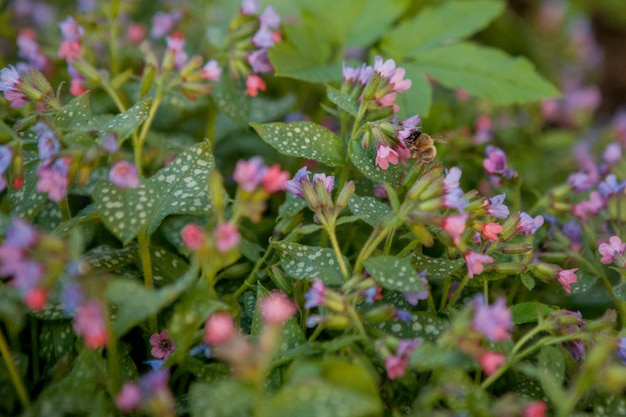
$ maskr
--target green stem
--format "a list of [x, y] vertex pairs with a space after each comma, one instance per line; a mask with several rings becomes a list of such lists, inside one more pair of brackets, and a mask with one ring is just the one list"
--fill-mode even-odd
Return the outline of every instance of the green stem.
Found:
[[140, 176], [143, 170], [142, 167], [142, 149], [147, 135], [164, 95], [162, 80], [157, 85], [155, 96], [150, 108], [148, 116], [141, 129], [139, 135], [135, 138], [134, 143], [135, 163]]
[[602, 283], [607, 289], [613, 302], [617, 309], [619, 313], [620, 319], [620, 329], [623, 328], [626, 321], [626, 304], [614, 294], [613, 288], [607, 277], [603, 274], [600, 274], [599, 276]]
[[117, 93], [112, 87], [109, 82], [101, 79], [101, 83], [102, 87], [109, 96], [113, 101], [120, 112], [122, 113], [126, 111], [126, 107]]
[[237, 289], [233, 295], [234, 299], [237, 300], [241, 294], [255, 282], [258, 278], [256, 274], [264, 263], [273, 249], [273, 245], [270, 244], [264, 254], [263, 257], [258, 260], [255, 264], [252, 270], [241, 286]]
[[325, 225], [325, 228], [336, 256], [345, 281], [349, 280], [349, 273], [346, 265], [344, 261], [343, 256], [336, 237], [334, 225], [334, 220], [333, 224]]
[[321, 333], [323, 330], [323, 324], [319, 324], [315, 329], [312, 335], [309, 337], [308, 342], [309, 343], [314, 342]]
[[1, 328], [0, 329], [0, 350], [6, 366], [9, 372], [10, 378], [14, 387], [15, 388], [23, 408], [28, 408], [30, 405], [30, 401], [28, 397], [26, 389], [15, 364], [13, 361], [8, 345]]
[[215, 150], [215, 144], [216, 140], [215, 135], [216, 120], [217, 112], [217, 107], [211, 99], [209, 103], [207, 115], [207, 121], [205, 131], [205, 136], [209, 141], [211, 150]]
[[[145, 287], [150, 290], [154, 290], [153, 272], [152, 270], [150, 248], [150, 238], [144, 229], [138, 234], [139, 252], [141, 261]], [[149, 328], [151, 334], [156, 333], [158, 329], [156, 316], [152, 315], [149, 319]]]
[[449, 306], [456, 302], [464, 288], [467, 284], [468, 283], [470, 278], [469, 275], [465, 275], [465, 276], [455, 291], [453, 295], [449, 300], [447, 305]]
[[348, 313], [353, 323], [356, 327], [361, 337], [364, 342], [368, 340], [368, 338], [364, 327], [357, 312], [356, 311], [352, 305], [348, 309]]
[[376, 248], [393, 228], [388, 226], [381, 230], [377, 227], [372, 234], [368, 239], [361, 250], [357, 258], [354, 270], [355, 274], [357, 274], [363, 269], [362, 262], [370, 256]]
[[119, 57], [119, 49], [117, 45], [117, 41], [119, 37], [119, 31], [120, 29], [118, 19], [120, 7], [120, 0], [112, 0], [110, 8], [109, 25], [110, 25], [109, 34], [110, 59], [111, 61], [111, 72], [113, 76], [117, 75], [119, 72], [119, 66], [120, 62]]
[[119, 354], [117, 340], [113, 335], [111, 321], [108, 312], [108, 306], [106, 306], [107, 314], [105, 314], [106, 320], [107, 332], [110, 336], [107, 346], [107, 360], [109, 371], [110, 391], [113, 397], [121, 390], [121, 379]]
[[63, 222], [67, 221], [71, 219], [71, 214], [70, 210], [67, 196], [65, 196], [65, 197], [61, 199], [59, 203], [61, 214], [62, 220]]

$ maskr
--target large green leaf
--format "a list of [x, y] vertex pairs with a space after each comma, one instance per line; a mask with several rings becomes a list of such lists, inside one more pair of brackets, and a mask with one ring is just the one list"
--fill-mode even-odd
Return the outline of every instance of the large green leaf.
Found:
[[123, 113], [117, 115], [111, 120], [100, 127], [99, 132], [100, 136], [103, 136], [111, 131], [115, 132], [120, 142], [124, 140], [137, 130], [140, 125], [147, 119], [151, 103], [151, 99], [147, 99], [137, 103]]
[[420, 51], [414, 55], [414, 63], [423, 71], [429, 74], [439, 82], [449, 88], [462, 88], [472, 95], [488, 98], [498, 104], [506, 104], [530, 102], [549, 97], [556, 97], [560, 94], [556, 88], [537, 73], [531, 63], [523, 57], [514, 58], [496, 49], [478, 46], [471, 43], [464, 42]]
[[176, 159], [148, 180], [143, 182], [138, 188], [119, 189], [110, 182], [100, 182], [94, 192], [94, 200], [97, 211], [106, 227], [125, 244], [129, 243], [144, 226], [149, 236], [154, 232], [165, 217], [171, 214], [198, 214], [212, 210], [206, 179], [215, 164], [207, 142], [203, 142], [178, 155]]
[[439, 337], [449, 326], [449, 322], [445, 319], [433, 313], [419, 311], [414, 313], [410, 322], [394, 321], [389, 321], [378, 324], [378, 328], [394, 335], [399, 338], [420, 338], [435, 343]]
[[[342, 284], [344, 281], [336, 256], [333, 250], [329, 248], [313, 247], [290, 242], [278, 242], [273, 244], [281, 255], [281, 265], [286, 274], [294, 278], [311, 280], [318, 278], [328, 284]], [[344, 262], [348, 264], [347, 260], [344, 256]]]
[[236, 85], [230, 77], [222, 77], [221, 82], [214, 85], [211, 98], [220, 111], [240, 126], [245, 126], [248, 121], [248, 117], [250, 110], [250, 101], [249, 97], [245, 95], [242, 87]]
[[375, 281], [386, 289], [404, 292], [420, 292], [427, 289], [419, 276], [413, 267], [409, 258], [398, 259], [392, 256], [380, 256], [376, 257], [372, 257], [363, 262], [365, 268]]
[[234, 379], [226, 379], [213, 384], [201, 383], [196, 383], [192, 385], [189, 393], [189, 403], [190, 413], [192, 417], [243, 417], [252, 416], [252, 411], [254, 400], [256, 394], [253, 390], [251, 386]]
[[395, 187], [399, 180], [399, 170], [397, 165], [389, 165], [388, 170], [383, 170], [376, 165], [376, 150], [371, 145], [368, 149], [364, 149], [361, 145], [361, 142], [355, 138], [355, 140], [351, 140], [349, 148], [350, 156], [351, 161], [357, 169], [367, 177], [375, 182], [386, 183]]
[[512, 306], [511, 309], [513, 323], [518, 324], [530, 323], [537, 322], [539, 317], [537, 316], [546, 317], [552, 310], [548, 305], [537, 302], [526, 302], [518, 304]]
[[416, 51], [447, 41], [466, 38], [483, 28], [503, 11], [505, 6], [505, 2], [494, 0], [474, 0], [470, 1], [450, 1], [433, 8], [429, 7], [425, 8], [413, 18], [398, 25], [386, 33], [381, 42], [381, 47], [389, 56], [399, 59], [412, 56]]
[[327, 96], [329, 100], [338, 106], [338, 108], [342, 110], [355, 117], [357, 116], [359, 105], [358, 101], [354, 98], [349, 95], [338, 90], [330, 86], [327, 86]]
[[374, 197], [353, 195], [349, 201], [348, 206], [354, 215], [368, 224], [373, 227], [375, 227], [379, 225], [384, 217], [388, 215], [391, 211], [388, 205], [382, 202], [378, 199]]
[[322, 162], [330, 166], [339, 166], [345, 164], [345, 146], [341, 140], [331, 132], [318, 124], [311, 122], [295, 122], [286, 124], [278, 122], [265, 124], [255, 123], [251, 123], [251, 125], [263, 140], [281, 153], [287, 155], [311, 159]]
[[54, 121], [55, 125], [63, 129], [82, 128], [86, 128], [90, 120], [91, 113], [89, 105], [89, 93], [85, 93], [80, 96], [73, 99], [69, 102], [58, 112], [54, 116]]
[[420, 271], [427, 270], [427, 277], [430, 281], [432, 279], [441, 280], [450, 276], [465, 263], [463, 259], [452, 260], [443, 258], [434, 258], [422, 255], [415, 254], [412, 259], [412, 263], [415, 269]]

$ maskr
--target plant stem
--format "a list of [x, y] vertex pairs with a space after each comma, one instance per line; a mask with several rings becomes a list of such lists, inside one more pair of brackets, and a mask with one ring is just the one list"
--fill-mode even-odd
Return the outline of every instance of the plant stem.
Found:
[[456, 289], [453, 295], [450, 299], [447, 305], [448, 306], [449, 306], [456, 302], [460, 295], [462, 291], [469, 281], [470, 277], [467, 273], [459, 285]]
[[205, 136], [209, 141], [211, 150], [215, 150], [215, 140], [216, 142], [215, 133], [216, 120], [217, 112], [217, 107], [211, 99], [209, 103], [207, 115], [207, 121], [205, 131]]
[[121, 381], [119, 353], [118, 349], [117, 340], [113, 335], [111, 321], [108, 312], [108, 306], [105, 306], [106, 312], [105, 316], [106, 320], [107, 332], [110, 336], [107, 346], [107, 361], [109, 369], [110, 391], [113, 397], [121, 390]]
[[370, 255], [393, 228], [388, 226], [381, 230], [377, 227], [372, 234], [368, 239], [361, 250], [357, 258], [354, 270], [355, 275], [363, 269], [362, 262]]
[[31, 405], [22, 379], [12, 358], [12, 356], [1, 328], [0, 329], [0, 353], [1, 353], [9, 373], [13, 385], [17, 393], [23, 408], [27, 408]]
[[349, 273], [345, 263], [343, 257], [342, 253], [335, 235], [334, 220], [331, 225], [325, 224], [325, 228], [336, 256], [345, 281], [349, 280]]
[[[154, 286], [150, 250], [150, 238], [143, 229], [138, 235], [139, 250], [144, 280], [145, 287], [150, 290], [154, 290]], [[151, 333], [156, 333], [158, 328], [156, 316], [151, 316], [149, 319], [149, 329]]]
[[71, 219], [71, 214], [70, 210], [67, 196], [66, 196], [60, 200], [59, 203], [61, 214], [62, 220], [63, 222], [67, 221]]
[[148, 117], [144, 123], [138, 136], [134, 140], [135, 163], [140, 176], [143, 171], [142, 166], [142, 150], [146, 137], [162, 100], [164, 95], [163, 86], [163, 81], [157, 82], [155, 97], [150, 108]]
[[271, 242], [262, 258], [259, 259], [255, 264], [252, 270], [241, 286], [237, 289], [233, 295], [233, 296], [236, 301], [242, 293], [249, 287], [258, 279], [256, 274], [264, 263], [273, 249], [273, 244], [272, 246]]

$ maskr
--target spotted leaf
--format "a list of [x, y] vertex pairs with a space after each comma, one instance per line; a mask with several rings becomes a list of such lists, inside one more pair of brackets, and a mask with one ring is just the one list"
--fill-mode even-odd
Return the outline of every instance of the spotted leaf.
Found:
[[410, 322], [390, 321], [378, 324], [377, 327], [399, 338], [422, 338], [427, 341], [435, 343], [439, 337], [450, 325], [447, 320], [435, 314], [427, 312], [415, 312]]
[[376, 282], [386, 289], [404, 292], [417, 292], [427, 290], [408, 258], [399, 259], [392, 256], [380, 256], [371, 258], [363, 262], [365, 268]]
[[411, 260], [412, 265], [419, 271], [428, 270], [427, 278], [439, 280], [450, 277], [457, 269], [464, 265], [464, 259], [459, 259], [453, 260], [442, 258], [436, 258], [420, 255], [414, 255]]
[[359, 104], [354, 98], [330, 86], [327, 86], [327, 95], [330, 101], [337, 105], [340, 109], [345, 111], [351, 115], [355, 117], [357, 116]]
[[139, 102], [123, 113], [117, 115], [112, 119], [99, 128], [99, 135], [103, 136], [111, 131], [115, 132], [120, 142], [124, 140], [137, 130], [140, 125], [145, 121], [148, 116], [151, 103], [151, 99], [147, 99]]
[[391, 212], [389, 206], [383, 203], [378, 199], [374, 197], [353, 195], [349, 201], [348, 206], [354, 215], [368, 224], [373, 227], [378, 226], [384, 217]]
[[80, 96], [73, 99], [69, 102], [58, 112], [54, 115], [54, 122], [56, 126], [65, 129], [86, 128], [91, 117], [91, 113], [89, 105], [89, 100], [90, 96], [88, 92]]
[[286, 124], [278, 122], [279, 123], [251, 123], [251, 125], [263, 140], [282, 154], [310, 159], [325, 163], [330, 166], [340, 166], [345, 164], [345, 146], [340, 139], [331, 132], [318, 124], [311, 122], [295, 122]]
[[[286, 274], [294, 278], [311, 280], [318, 278], [328, 284], [342, 284], [344, 281], [336, 256], [333, 250], [329, 248], [312, 247], [290, 242], [277, 242], [274, 245], [281, 254], [281, 265]], [[348, 264], [347, 260], [344, 256], [344, 262]]]
[[222, 77], [221, 81], [213, 85], [213, 90], [211, 98], [219, 110], [234, 122], [241, 126], [246, 126], [248, 121], [248, 116], [250, 112], [250, 101], [249, 97], [245, 95], [242, 89], [234, 84], [232, 80], [228, 77]]
[[36, 186], [38, 179], [36, 172], [40, 163], [33, 161], [25, 164], [24, 169], [24, 183], [18, 191], [12, 187], [8, 187], [8, 199], [11, 206], [11, 212], [14, 217], [20, 217], [29, 220], [33, 220], [40, 212], [48, 199], [46, 194], [40, 193], [36, 190]]
[[350, 143], [350, 159], [356, 168], [363, 174], [371, 180], [377, 182], [389, 184], [395, 187], [399, 181], [399, 170], [397, 165], [391, 165], [391, 163], [386, 171], [376, 165], [376, 150], [372, 145], [368, 149], [364, 149], [361, 144], [360, 140], [352, 140]]

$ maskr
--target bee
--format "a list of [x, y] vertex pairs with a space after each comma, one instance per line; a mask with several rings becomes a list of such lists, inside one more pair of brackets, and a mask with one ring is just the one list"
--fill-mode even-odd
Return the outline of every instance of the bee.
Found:
[[434, 139], [429, 135], [423, 132], [418, 129], [414, 129], [405, 140], [406, 145], [411, 152], [411, 157], [417, 159], [417, 163], [425, 165], [430, 164], [435, 158], [437, 154], [437, 150], [434, 144], [436, 142], [443, 142], [446, 140], [438, 138]]

